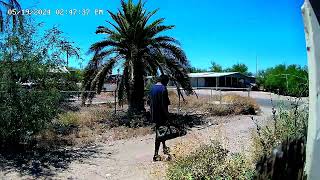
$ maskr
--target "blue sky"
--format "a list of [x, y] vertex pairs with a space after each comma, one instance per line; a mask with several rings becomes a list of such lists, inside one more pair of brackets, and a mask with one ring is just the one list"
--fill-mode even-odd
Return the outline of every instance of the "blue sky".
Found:
[[[303, 23], [300, 8], [304, 0], [251, 0], [249, 1], [237, 0], [148, 0], [146, 6], [150, 10], [158, 8], [160, 9], [156, 16], [166, 18], [166, 25], [176, 25], [175, 29], [166, 33], [174, 37], [180, 41], [192, 65], [199, 68], [208, 68], [212, 60], [224, 67], [228, 67], [236, 63], [244, 63], [248, 65], [250, 71], [255, 72], [256, 68], [256, 57], [258, 57], [258, 69], [264, 69], [281, 63], [306, 65], [307, 61]], [[91, 44], [103, 38], [103, 35], [97, 35], [94, 33], [97, 26], [102, 25], [107, 25], [104, 20], [111, 20], [105, 10], [115, 11], [120, 5], [120, 0], [25, 0], [21, 2], [24, 9], [51, 9], [51, 16], [32, 16], [38, 21], [45, 22], [46, 26], [58, 25], [67, 35], [74, 42], [82, 49], [84, 55]], [[73, 16], [69, 15], [59, 16], [54, 14], [56, 9], [62, 9], [66, 10], [73, 9], [90, 9], [90, 16], [77, 15]], [[94, 15], [95, 9], [104, 9], [105, 15]], [[79, 66], [77, 62], [72, 59], [71, 66]], [[85, 60], [84, 66], [88, 60], [89, 56], [84, 56]]]

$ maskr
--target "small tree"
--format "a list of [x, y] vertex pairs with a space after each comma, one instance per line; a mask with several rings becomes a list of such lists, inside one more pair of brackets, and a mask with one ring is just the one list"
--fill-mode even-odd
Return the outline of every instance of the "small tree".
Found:
[[222, 66], [218, 64], [213, 61], [212, 60], [210, 70], [213, 72], [223, 72]]
[[228, 68], [224, 71], [231, 72], [237, 72], [242, 73], [246, 75], [249, 73], [248, 70], [248, 69], [247, 65], [240, 63], [236, 64], [235, 64], [230, 68]]
[[0, 53], [0, 142], [2, 145], [10, 143], [17, 143], [25, 141], [45, 128], [58, 113], [59, 105], [61, 98], [58, 87], [64, 79], [64, 75], [54, 72], [60, 65], [54, 54], [56, 48], [47, 45], [54, 43], [47, 40], [46, 37], [38, 36], [36, 26], [30, 22], [25, 22], [25, 27], [23, 32], [19, 33], [9, 33], [5, 34], [7, 38], [1, 41], [1, 45], [2, 53]]

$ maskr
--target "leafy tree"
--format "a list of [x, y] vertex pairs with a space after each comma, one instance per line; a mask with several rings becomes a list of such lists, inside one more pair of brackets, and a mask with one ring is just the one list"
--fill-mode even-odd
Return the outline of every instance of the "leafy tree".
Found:
[[117, 64], [121, 64], [123, 69], [122, 77], [119, 86], [119, 101], [123, 100], [125, 91], [129, 106], [128, 110], [129, 114], [137, 114], [144, 111], [144, 75], [158, 75], [158, 71], [162, 74], [166, 74], [170, 76], [171, 80], [179, 87], [183, 87], [188, 93], [192, 93], [192, 89], [188, 75], [189, 63], [185, 54], [177, 40], [171, 37], [164, 35], [165, 32], [174, 28], [174, 26], [163, 25], [164, 18], [162, 18], [151, 21], [157, 10], [151, 11], [146, 10], [141, 0], [135, 5], [132, 0], [127, 1], [121, 0], [121, 8], [115, 13], [108, 11], [114, 22], [108, 22], [112, 27], [98, 26], [96, 33], [106, 35], [105, 39], [92, 45], [89, 51], [95, 53], [86, 70], [85, 74], [84, 87], [87, 89], [95, 89], [100, 92], [107, 74]]
[[282, 94], [294, 96], [307, 96], [308, 94], [308, 71], [306, 67], [302, 68], [301, 66], [297, 65], [288, 65], [290, 66], [282, 65], [277, 65], [277, 66], [270, 68], [269, 68], [264, 71], [259, 73], [257, 79], [257, 81], [259, 85], [264, 87], [266, 90]]
[[[35, 28], [37, 25], [29, 21], [24, 21], [24, 30], [20, 33], [10, 33], [6, 32], [6, 38], [1, 40], [0, 46], [2, 50], [0, 54], [0, 144], [16, 143], [27, 140], [49, 125], [53, 118], [57, 115], [62, 96], [59, 91], [69, 87], [65, 84], [67, 74], [56, 72], [62, 64], [57, 59], [55, 52], [59, 47], [54, 45], [57, 41], [52, 41], [39, 33]], [[46, 34], [52, 33], [54, 31], [48, 30]], [[57, 40], [63, 37], [56, 36]]]
[[237, 72], [245, 74], [248, 74], [248, 68], [245, 64], [239, 63], [238, 64], [234, 64], [231, 68], [228, 68], [224, 71], [229, 72]]
[[222, 66], [212, 61], [211, 64], [210, 70], [213, 72], [223, 72]]
[[80, 52], [80, 48], [75, 46], [74, 42], [72, 42], [66, 38], [64, 34], [59, 28], [55, 27], [54, 27], [47, 31], [45, 35], [45, 36], [48, 48], [53, 49], [54, 49], [54, 52], [51, 52], [52, 56], [54, 57], [56, 61], [62, 61], [59, 63], [65, 64], [68, 68], [69, 64], [69, 59], [70, 57], [74, 57], [79, 60], [80, 58], [81, 60]]

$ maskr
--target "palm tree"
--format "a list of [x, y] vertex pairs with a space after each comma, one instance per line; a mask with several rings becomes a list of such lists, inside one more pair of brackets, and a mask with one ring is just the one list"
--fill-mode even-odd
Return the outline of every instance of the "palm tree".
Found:
[[[23, 28], [23, 17], [22, 13], [17, 13], [22, 10], [20, 3], [16, 0], [9, 0], [3, 1], [5, 0], [0, 0], [0, 32], [4, 32], [6, 30], [12, 30], [12, 32], [16, 32], [17, 30], [21, 31]], [[9, 14], [9, 10], [10, 12], [14, 12], [16, 14]]]
[[145, 81], [144, 77], [148, 75], [156, 76], [160, 73], [169, 75], [172, 81], [178, 87], [178, 93], [181, 94], [180, 87], [184, 88], [187, 94], [192, 93], [192, 89], [188, 75], [187, 69], [189, 68], [189, 63], [185, 54], [177, 40], [162, 33], [175, 27], [163, 25], [164, 18], [160, 18], [150, 23], [150, 19], [156, 14], [157, 10], [149, 12], [144, 8], [144, 4], [141, 0], [135, 5], [132, 0], [127, 1], [121, 0], [121, 7], [116, 14], [108, 11], [114, 22], [108, 22], [111, 27], [99, 26], [96, 31], [97, 34], [102, 34], [107, 35], [105, 39], [92, 45], [89, 52], [95, 53], [89, 64], [86, 71], [84, 85], [87, 89], [96, 90], [99, 94], [107, 74], [117, 65], [122, 65], [122, 77], [119, 83], [118, 93], [120, 102], [123, 100], [125, 91], [128, 103], [128, 112], [136, 114], [144, 111], [144, 86]]

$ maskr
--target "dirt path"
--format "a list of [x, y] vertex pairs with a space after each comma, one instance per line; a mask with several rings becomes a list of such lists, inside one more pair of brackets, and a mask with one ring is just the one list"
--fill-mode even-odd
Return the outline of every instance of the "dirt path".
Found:
[[[87, 158], [70, 162], [67, 169], [61, 170], [53, 170], [55, 174], [39, 176], [38, 178], [59, 179], [133, 179], [137, 180], [142, 179], [162, 179], [164, 176], [164, 163], [162, 162], [153, 163], [152, 161], [154, 146], [154, 135], [150, 135], [142, 137], [126, 140], [115, 141], [115, 142], [105, 144], [99, 143], [95, 146], [90, 148], [96, 148], [95, 152]], [[172, 140], [168, 144], [172, 147], [176, 144], [193, 139], [197, 139], [203, 141], [210, 141], [210, 139], [218, 140], [227, 148], [232, 152], [250, 152], [250, 139], [251, 129], [256, 128], [249, 116], [234, 116], [232, 117], [214, 117], [210, 119], [210, 123], [200, 127], [193, 128], [186, 136]], [[33, 179], [34, 177], [23, 175], [13, 169], [0, 172], [0, 179]], [[255, 118], [265, 122], [265, 116], [256, 116]], [[151, 174], [158, 171], [157, 176]]]

